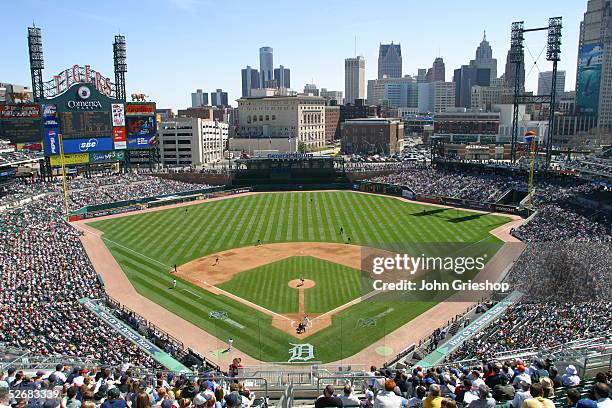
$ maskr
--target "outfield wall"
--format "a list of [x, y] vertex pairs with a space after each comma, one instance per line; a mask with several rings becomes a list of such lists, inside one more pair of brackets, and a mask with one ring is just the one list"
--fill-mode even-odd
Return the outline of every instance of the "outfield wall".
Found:
[[84, 207], [71, 213], [69, 220], [74, 221], [111, 215], [151, 208], [192, 201], [202, 200], [222, 196], [238, 194], [250, 191], [252, 190], [248, 188], [225, 190], [225, 186], [216, 186], [203, 189], [143, 198], [143, 199], [123, 201], [98, 205]]

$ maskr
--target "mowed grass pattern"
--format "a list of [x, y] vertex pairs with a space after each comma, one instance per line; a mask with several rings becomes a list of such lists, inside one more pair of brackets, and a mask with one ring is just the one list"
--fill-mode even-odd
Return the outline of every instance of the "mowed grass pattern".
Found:
[[[345, 192], [294, 192], [249, 195], [194, 205], [93, 222], [89, 224], [104, 232], [104, 241], [138, 292], [217, 337], [219, 349], [230, 336], [234, 339], [236, 347], [256, 358], [267, 361], [287, 361], [289, 343], [296, 339], [272, 327], [268, 316], [224, 296], [215, 295], [187, 282], [180, 281], [176, 289], [169, 289], [172, 277], [169, 273], [173, 264], [182, 264], [205, 255], [233, 248], [254, 245], [258, 239], [263, 243], [280, 242], [329, 242], [346, 243], [350, 236], [351, 243], [390, 248], [396, 243], [427, 243], [446, 242], [471, 244], [484, 241], [499, 242], [487, 232], [509, 221], [504, 217], [433, 207], [382, 196]], [[334, 318], [334, 326], [305, 339], [315, 346], [316, 361], [334, 361], [354, 354], [434, 305], [435, 301], [417, 302], [408, 308], [404, 305], [401, 311], [385, 302], [372, 299], [346, 309]], [[384, 322], [377, 330], [359, 327], [359, 319], [381, 315]], [[209, 318], [210, 311], [226, 311], [232, 321], [222, 321]], [[313, 308], [325, 308], [331, 306], [313, 303]], [[351, 336], [346, 336], [348, 325], [351, 329]]]
[[362, 286], [360, 270], [308, 256], [297, 256], [288, 258], [240, 273], [235, 276], [229, 281], [217, 286], [222, 289], [278, 313], [298, 313], [298, 289], [288, 287], [288, 282], [295, 279], [305, 278], [317, 282], [314, 288], [305, 289], [305, 313], [321, 313], [331, 310], [348, 302], [360, 296]]

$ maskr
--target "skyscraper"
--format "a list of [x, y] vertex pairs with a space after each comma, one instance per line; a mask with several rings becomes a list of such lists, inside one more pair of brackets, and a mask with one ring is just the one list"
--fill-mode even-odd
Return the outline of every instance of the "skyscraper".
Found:
[[407, 75], [401, 78], [386, 78], [374, 80], [368, 80], [367, 91], [367, 103], [371, 105], [379, 105], [393, 108], [402, 107], [406, 107], [417, 108], [418, 104], [418, 85], [416, 80], [410, 76]]
[[420, 83], [426, 82], [426, 77], [427, 69], [423, 68], [419, 68], [418, 71], [416, 78], [417, 82]]
[[497, 78], [497, 60], [492, 57], [492, 49], [489, 43], [486, 39], [486, 30], [483, 35], [483, 39], [480, 44], [477, 48], [476, 52], [475, 59], [470, 61], [470, 65], [479, 68], [486, 68], [490, 70], [490, 80], [492, 81]]
[[252, 67], [247, 65], [247, 67], [241, 70], [242, 80], [242, 97], [246, 97], [250, 96], [252, 89], [260, 88], [259, 73], [257, 69], [253, 69]]
[[191, 107], [198, 107], [208, 105], [208, 93], [204, 93], [201, 89], [197, 89], [195, 93], [191, 93], [191, 98], [192, 100]]
[[455, 102], [457, 107], [471, 108], [471, 100], [472, 86], [476, 85], [485, 86], [490, 86], [491, 83], [490, 68], [479, 68], [473, 65], [464, 65], [454, 71], [453, 81], [455, 85]]
[[358, 57], [345, 59], [345, 103], [349, 103], [354, 104], [356, 99], [365, 99], [365, 59], [361, 56], [356, 56]]
[[612, 0], [588, 0], [587, 8], [580, 26], [579, 46], [577, 66], [576, 89], [576, 106], [579, 113], [598, 116], [598, 128], [612, 130]]
[[[538, 78], [538, 86], [537, 95], [551, 95], [552, 79], [553, 71], [546, 71], [544, 72], [540, 72]], [[566, 72], [561, 70], [557, 71], [556, 91], [555, 93], [557, 102], [563, 94], [565, 90], [565, 80]]]
[[[514, 89], [516, 73], [516, 64], [511, 62], [510, 61], [510, 52], [509, 50], [506, 59], [505, 69], [504, 74], [504, 80], [505, 86], [509, 87]], [[525, 68], [523, 63], [519, 70], [519, 89], [524, 91], [525, 83]]]
[[378, 79], [381, 79], [385, 77], [390, 78], [402, 78], [402, 67], [401, 44], [380, 44], [379, 48], [378, 67]]
[[263, 88], [267, 87], [271, 84], [274, 79], [273, 74], [273, 51], [272, 47], [265, 46], [260, 48], [259, 52], [260, 60], [260, 86]]
[[437, 57], [434, 61], [432, 67], [428, 69], [425, 79], [426, 82], [445, 81], [445, 65], [442, 57]]
[[224, 107], [229, 106], [228, 101], [228, 96], [227, 92], [223, 92], [222, 89], [216, 89], [216, 91], [215, 92], [211, 92], [211, 105], [214, 106], [220, 106]]
[[319, 91], [316, 85], [317, 84], [305, 84], [303, 92], [307, 94], [311, 94], [314, 96], [319, 96]]
[[290, 88], [290, 69], [286, 68], [282, 65], [280, 65], [279, 68], [275, 68], [274, 71], [274, 79], [277, 87], [280, 88]]

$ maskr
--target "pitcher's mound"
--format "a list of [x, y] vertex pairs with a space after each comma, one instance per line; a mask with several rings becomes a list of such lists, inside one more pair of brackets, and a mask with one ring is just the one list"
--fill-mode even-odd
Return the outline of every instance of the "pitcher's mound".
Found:
[[312, 280], [306, 279], [305, 278], [303, 284], [301, 284], [301, 280], [299, 279], [295, 279], [288, 282], [288, 285], [290, 288], [299, 289], [301, 288], [306, 289], [314, 287], [316, 284], [316, 282]]

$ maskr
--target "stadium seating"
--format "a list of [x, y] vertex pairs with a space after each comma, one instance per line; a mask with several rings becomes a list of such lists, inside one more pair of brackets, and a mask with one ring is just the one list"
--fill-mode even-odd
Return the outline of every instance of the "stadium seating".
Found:
[[[61, 183], [16, 183], [11, 185], [7, 197], [11, 199], [38, 198], [17, 207], [0, 212], [0, 265], [2, 272], [0, 283], [0, 327], [0, 343], [7, 347], [27, 349], [34, 355], [57, 355], [76, 356], [105, 364], [119, 365], [128, 362], [149, 367], [160, 366], [132, 343], [111, 331], [78, 303], [79, 298], [105, 299], [106, 295], [88, 258], [79, 240], [79, 233], [64, 221]], [[164, 180], [140, 175], [122, 174], [90, 179], [75, 179], [70, 182], [71, 191], [88, 192], [90, 202], [135, 198], [157, 194], [166, 194], [202, 188], [203, 186]], [[185, 351], [169, 343], [167, 350], [180, 358]], [[97, 193], [110, 188], [115, 189], [111, 194], [103, 195]], [[155, 340], [155, 333], [148, 333], [151, 340]], [[72, 201], [77, 207], [83, 204]]]

